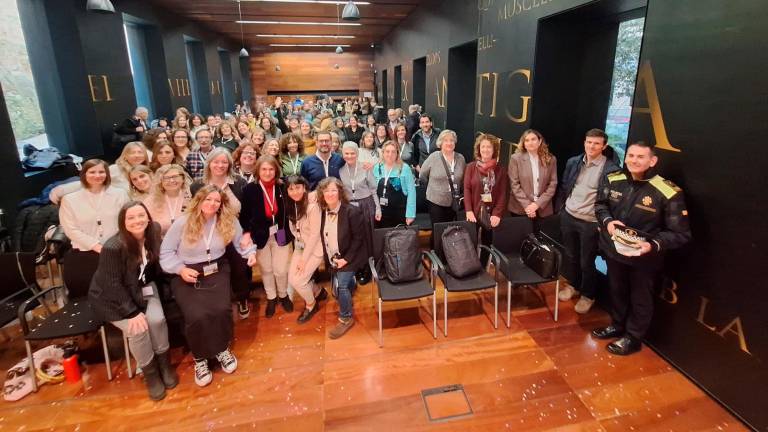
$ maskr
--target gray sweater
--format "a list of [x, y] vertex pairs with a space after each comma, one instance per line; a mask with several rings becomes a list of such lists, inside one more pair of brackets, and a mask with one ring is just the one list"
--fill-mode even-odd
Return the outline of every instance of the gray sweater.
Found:
[[[446, 207], [451, 206], [452, 202], [451, 190], [449, 181], [450, 177], [446, 170], [442, 161], [443, 154], [439, 150], [430, 154], [422, 164], [419, 177], [420, 181], [427, 183], [426, 194], [426, 199], [435, 204]], [[458, 193], [462, 190], [464, 171], [466, 167], [466, 163], [462, 153], [454, 152], [454, 158], [455, 164], [453, 169], [454, 173], [454, 180]], [[446, 162], [450, 171], [452, 165]]]

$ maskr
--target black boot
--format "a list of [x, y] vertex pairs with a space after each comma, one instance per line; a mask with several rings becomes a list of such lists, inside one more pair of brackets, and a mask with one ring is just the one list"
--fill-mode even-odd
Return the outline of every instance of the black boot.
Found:
[[277, 298], [273, 298], [275, 299], [268, 299], [266, 309], [265, 315], [267, 318], [271, 318], [275, 314], [277, 302]]
[[178, 376], [170, 361], [169, 351], [160, 354], [156, 354], [155, 356], [161, 377], [166, 389], [171, 389], [176, 387], [178, 383]]
[[282, 307], [285, 311], [289, 313], [293, 312], [293, 305], [292, 301], [289, 296], [286, 295], [285, 297], [279, 297], [279, 301]]
[[157, 359], [153, 358], [151, 362], [147, 365], [142, 367], [145, 382], [150, 399], [156, 401], [162, 400], [166, 395], [166, 389], [160, 374]]

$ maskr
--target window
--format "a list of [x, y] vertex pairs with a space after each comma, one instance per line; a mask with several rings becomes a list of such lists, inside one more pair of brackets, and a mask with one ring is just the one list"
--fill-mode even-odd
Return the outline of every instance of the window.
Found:
[[619, 27], [614, 66], [611, 95], [605, 129], [609, 137], [609, 144], [616, 152], [619, 159], [623, 165], [624, 156], [628, 137], [632, 105], [644, 26], [644, 18], [638, 18], [622, 22]]
[[0, 20], [3, 24], [0, 34], [0, 44], [3, 48], [3, 54], [0, 58], [0, 83], [2, 83], [3, 91], [20, 158], [24, 158], [22, 150], [25, 144], [31, 144], [40, 149], [48, 147], [48, 140], [39, 102], [18, 10], [16, 0], [0, 0]]

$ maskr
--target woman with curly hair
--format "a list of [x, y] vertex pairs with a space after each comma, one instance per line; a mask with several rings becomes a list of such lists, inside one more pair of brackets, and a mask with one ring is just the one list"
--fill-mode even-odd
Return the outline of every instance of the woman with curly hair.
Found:
[[190, 187], [192, 180], [181, 165], [175, 164], [161, 166], [156, 172], [156, 183], [152, 188], [148, 197], [143, 200], [153, 220], [159, 224], [161, 228], [161, 234], [164, 235], [170, 227], [184, 212], [188, 205], [191, 198]]
[[281, 171], [284, 178], [293, 175], [299, 175], [301, 170], [301, 165], [305, 157], [304, 152], [304, 143], [298, 135], [291, 133], [287, 133], [282, 136], [280, 140], [280, 155]]
[[160, 265], [165, 272], [172, 274], [171, 289], [184, 317], [186, 339], [195, 361], [195, 383], [199, 386], [207, 386], [213, 379], [207, 360], [215, 357], [225, 373], [233, 373], [237, 367], [237, 360], [228, 347], [234, 335], [231, 305], [230, 268], [228, 259], [225, 255], [226, 248], [231, 242], [243, 258], [247, 257], [249, 265], [255, 264], [255, 253], [250, 249], [239, 248], [243, 230], [238, 221], [236, 211], [231, 206], [229, 196], [216, 185], [211, 184], [200, 188], [194, 196], [186, 213], [174, 221], [163, 240], [160, 250]]

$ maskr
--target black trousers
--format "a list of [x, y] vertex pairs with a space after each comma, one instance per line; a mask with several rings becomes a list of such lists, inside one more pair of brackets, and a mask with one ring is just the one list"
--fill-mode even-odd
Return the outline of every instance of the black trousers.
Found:
[[568, 253], [566, 257], [575, 275], [573, 286], [577, 287], [581, 294], [591, 299], [596, 299], [597, 271], [595, 267], [595, 261], [598, 251], [598, 226], [596, 222], [588, 222], [574, 217], [564, 210], [561, 215], [561, 233], [563, 243]]
[[[493, 230], [487, 230], [481, 227], [480, 230], [480, 237], [479, 235], [480, 244], [486, 246], [491, 247], [493, 239]], [[486, 267], [490, 258], [490, 253], [484, 249], [481, 249], [480, 256], [481, 264]]]
[[451, 222], [456, 220], [456, 211], [453, 210], [451, 206], [446, 207], [427, 201], [432, 226], [436, 223]]
[[611, 310], [612, 324], [635, 338], [642, 339], [646, 333], [650, 325], [653, 313], [654, 303], [654, 292], [659, 273], [658, 271], [636, 267], [608, 258], [607, 263], [612, 305]]
[[231, 271], [230, 276], [230, 282], [232, 290], [232, 300], [235, 302], [242, 302], [247, 300], [250, 296], [252, 276], [252, 269], [247, 264], [247, 259], [244, 259], [237, 251], [231, 242], [226, 248], [225, 255], [229, 263]]

